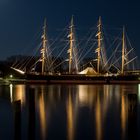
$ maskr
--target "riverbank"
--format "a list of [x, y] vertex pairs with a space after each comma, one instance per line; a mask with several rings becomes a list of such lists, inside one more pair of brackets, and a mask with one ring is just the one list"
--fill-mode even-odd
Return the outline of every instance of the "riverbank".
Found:
[[34, 80], [18, 79], [8, 79], [10, 80], [5, 80], [2, 82], [0, 84], [140, 84], [140, 80], [122, 81], [116, 80], [109, 80], [111, 81], [105, 80]]

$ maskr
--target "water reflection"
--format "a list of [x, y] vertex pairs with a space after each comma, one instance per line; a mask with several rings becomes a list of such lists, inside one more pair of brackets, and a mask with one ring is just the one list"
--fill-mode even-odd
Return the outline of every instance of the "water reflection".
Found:
[[78, 91], [77, 94], [78, 92], [79, 104], [81, 106], [88, 106], [92, 107], [93, 102], [95, 101], [95, 97], [96, 95], [94, 93], [98, 92], [96, 91], [97, 89], [98, 88], [92, 85], [79, 85], [78, 87]]
[[68, 136], [68, 140], [73, 140], [74, 138], [74, 110], [72, 98], [71, 92], [71, 88], [69, 86], [68, 93], [68, 97], [66, 105], [67, 117], [67, 131], [68, 135], [67, 133]]
[[11, 102], [12, 102], [20, 100], [22, 105], [26, 104], [25, 103], [25, 85], [19, 85], [13, 86], [13, 84], [11, 84], [9, 85], [10, 89], [10, 96]]
[[102, 116], [101, 107], [100, 98], [101, 97], [97, 96], [97, 99], [95, 107], [95, 115], [96, 129], [96, 138], [97, 140], [101, 140], [102, 138], [102, 123], [101, 114]]
[[10, 86], [10, 97], [12, 103], [13, 101], [13, 84], [8, 85]]
[[137, 108], [138, 102], [137, 104], [138, 98], [137, 99], [138, 95], [137, 93], [138, 89], [137, 87], [129, 88], [131, 87], [125, 87], [125, 86], [121, 88], [121, 115], [122, 119], [121, 117], [122, 127], [122, 138], [126, 137], [127, 135], [128, 139], [137, 139]]
[[128, 117], [127, 119], [128, 115], [128, 101], [126, 97], [127, 96], [124, 92], [124, 88], [121, 88], [121, 120], [122, 134], [122, 139], [124, 139], [126, 134], [126, 130], [127, 126], [126, 127], [127, 123]]
[[[50, 139], [65, 139], [69, 140], [94, 139], [98, 140], [119, 139], [125, 140], [126, 139], [137, 139], [138, 135], [137, 133], [139, 126], [139, 122], [138, 116], [140, 116], [140, 109], [137, 107], [140, 103], [140, 85], [80, 85], [14, 85], [10, 84], [8, 88], [9, 88], [9, 92], [4, 92], [8, 95], [1, 94], [0, 98], [6, 98], [10, 102], [13, 109], [14, 119], [14, 125], [15, 135], [14, 139], [39, 139], [43, 140]], [[0, 87], [0, 91], [8, 91], [4, 88]]]
[[9, 89], [10, 93], [10, 100], [12, 104], [14, 117], [14, 121], [15, 125], [14, 130], [15, 130], [14, 137], [15, 140], [20, 140], [21, 138], [21, 116], [22, 108], [25, 104], [25, 85], [19, 85], [15, 86], [12, 84], [9, 85], [10, 91]]
[[47, 139], [46, 138], [46, 132], [47, 134], [46, 129], [47, 125], [46, 127], [47, 123], [46, 122], [47, 120], [46, 115], [47, 117], [45, 110], [46, 112], [45, 108], [46, 106], [45, 105], [44, 95], [45, 96], [44, 90], [45, 92], [44, 87], [45, 86], [41, 86], [41, 91], [39, 97], [39, 109], [40, 121], [40, 125], [42, 137], [43, 140]]

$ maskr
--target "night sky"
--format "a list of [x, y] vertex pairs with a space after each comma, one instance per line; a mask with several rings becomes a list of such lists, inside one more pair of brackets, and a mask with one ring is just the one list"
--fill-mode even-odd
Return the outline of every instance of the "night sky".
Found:
[[44, 19], [46, 16], [48, 28], [53, 32], [50, 33], [52, 36], [54, 31], [55, 33], [55, 29], [64, 28], [70, 21], [72, 15], [74, 15], [74, 22], [79, 29], [85, 28], [89, 28], [96, 24], [99, 16], [102, 16], [102, 20], [105, 25], [110, 25], [116, 27], [122, 27], [124, 24], [133, 47], [136, 49], [136, 54], [140, 57], [139, 53], [140, 51], [140, 41], [139, 43], [140, 37], [139, 35], [140, 31], [140, 4], [138, 0], [70, 0], [14, 0], [0, 0], [0, 60], [3, 60], [12, 55], [22, 54], [22, 50], [27, 47], [29, 43], [33, 38], [37, 31], [43, 24]]

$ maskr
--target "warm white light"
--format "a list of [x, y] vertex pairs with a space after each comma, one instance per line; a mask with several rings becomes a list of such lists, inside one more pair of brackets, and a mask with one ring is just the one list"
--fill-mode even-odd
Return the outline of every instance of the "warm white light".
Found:
[[12, 69], [20, 73], [21, 74], [25, 74], [25, 72], [21, 70], [11, 67]]
[[11, 84], [9, 85], [10, 89], [10, 97], [12, 103], [13, 101], [13, 84]]
[[88, 87], [89, 86], [79, 85], [79, 101], [81, 105], [85, 105], [88, 104]]
[[16, 85], [15, 88], [15, 94], [14, 94], [15, 96], [15, 100], [21, 100], [22, 103], [25, 104], [25, 85]]
[[11, 73], [10, 78], [13, 78], [13, 75]]

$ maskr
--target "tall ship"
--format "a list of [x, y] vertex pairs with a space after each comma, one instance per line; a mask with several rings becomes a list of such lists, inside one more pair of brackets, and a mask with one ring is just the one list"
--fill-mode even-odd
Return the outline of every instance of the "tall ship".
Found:
[[[101, 17], [99, 17], [96, 29], [93, 34], [89, 37], [87, 41], [83, 40], [82, 42], [86, 41], [85, 48], [79, 49], [81, 44], [76, 41], [74, 21], [72, 16], [70, 24], [67, 30], [67, 34], [65, 35], [66, 41], [66, 46], [62, 48], [58, 49], [58, 53], [57, 56], [54, 56], [53, 51], [56, 52], [55, 48], [51, 49], [53, 43], [49, 46], [49, 40], [47, 36], [47, 32], [46, 19], [44, 22], [43, 31], [41, 37], [42, 40], [39, 48], [40, 54], [36, 57], [31, 56], [31, 58], [22, 62], [22, 66], [20, 66], [19, 61], [14, 63], [11, 67], [14, 70], [22, 74], [26, 82], [34, 82], [57, 83], [113, 83], [139, 83], [140, 77], [140, 71], [134, 68], [133, 62], [138, 58], [136, 56], [129, 58], [130, 53], [132, 53], [134, 49], [131, 46], [131, 44], [128, 40], [128, 44], [130, 47], [130, 49], [127, 48], [127, 36], [125, 32], [125, 27], [122, 28], [121, 38], [117, 37], [114, 37], [112, 42], [107, 51], [106, 49], [105, 40], [103, 29], [104, 29], [102, 24]], [[94, 52], [94, 59], [92, 56], [89, 52]], [[116, 45], [116, 48], [111, 52], [110, 50]], [[115, 44], [119, 40], [118, 45]], [[129, 66], [131, 63], [131, 69]], [[87, 53], [88, 59], [86, 56]], [[56, 48], [60, 45], [56, 46]], [[84, 64], [84, 60], [86, 60], [85, 62]], [[109, 38], [108, 41], [109, 43]], [[108, 50], [108, 55], [107, 53]]]

